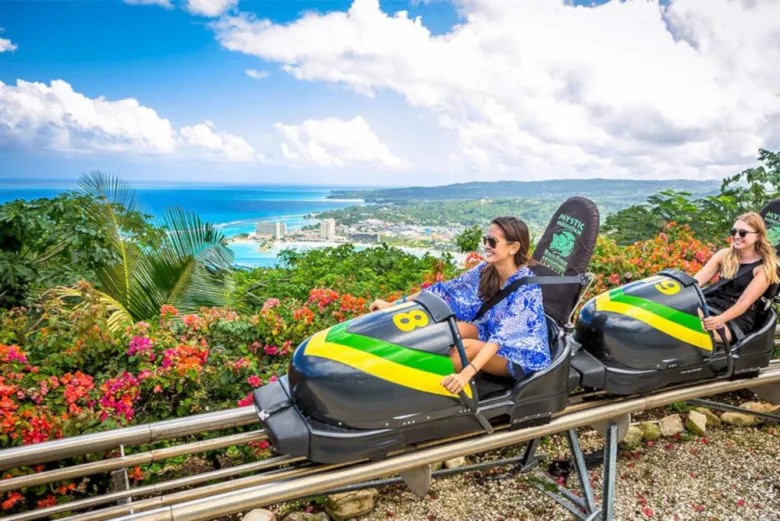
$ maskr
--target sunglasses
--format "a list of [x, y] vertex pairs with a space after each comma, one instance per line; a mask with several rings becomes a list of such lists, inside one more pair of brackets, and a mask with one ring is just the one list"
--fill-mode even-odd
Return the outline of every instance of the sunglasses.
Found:
[[732, 238], [735, 235], [739, 234], [740, 237], [744, 237], [749, 233], [759, 233], [757, 232], [752, 232], [748, 230], [737, 230], [736, 228], [732, 228], [731, 230], [731, 234]]
[[747, 234], [752, 233], [758, 233], [760, 232], [747, 231], [749, 230], [732, 228], [730, 231], [730, 236], [733, 236], [737, 234], [742, 238], [746, 237]]
[[488, 246], [493, 249], [496, 248], [497, 244], [510, 244], [510, 242], [504, 241], [500, 241], [494, 237], [486, 235], [482, 237], [483, 244]]

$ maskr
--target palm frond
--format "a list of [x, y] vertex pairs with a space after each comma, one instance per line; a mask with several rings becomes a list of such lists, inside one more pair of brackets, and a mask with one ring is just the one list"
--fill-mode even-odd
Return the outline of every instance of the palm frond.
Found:
[[224, 236], [209, 223], [204, 222], [195, 214], [177, 208], [168, 211], [161, 219], [166, 230], [166, 238], [159, 248], [145, 252], [134, 272], [138, 289], [133, 294], [133, 308], [140, 313], [158, 312], [162, 304], [170, 304], [185, 312], [195, 312], [202, 306], [222, 305], [225, 295], [225, 275], [232, 269], [233, 253], [224, 245]]
[[[99, 302], [105, 307], [108, 314], [107, 324], [108, 330], [114, 333], [119, 331], [126, 325], [134, 323], [134, 318], [126, 308], [119, 302], [107, 294], [101, 291], [94, 292], [98, 297]], [[70, 287], [59, 287], [51, 289], [51, 294], [59, 299], [72, 298], [77, 299], [77, 306], [85, 307], [87, 303], [81, 300], [82, 294], [80, 290]]]
[[125, 304], [129, 301], [131, 290], [131, 275], [133, 267], [128, 246], [122, 235], [122, 227], [119, 213], [130, 211], [135, 212], [138, 208], [137, 198], [130, 186], [119, 178], [105, 173], [93, 171], [81, 176], [78, 182], [79, 189], [84, 193], [94, 198], [95, 204], [88, 204], [86, 209], [87, 213], [105, 232], [110, 244], [115, 248], [120, 257], [120, 271], [115, 272], [117, 278], [114, 282], [112, 296]]

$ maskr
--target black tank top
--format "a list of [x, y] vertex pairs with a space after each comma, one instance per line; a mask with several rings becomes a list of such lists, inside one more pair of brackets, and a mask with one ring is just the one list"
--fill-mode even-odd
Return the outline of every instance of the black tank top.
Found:
[[[737, 273], [738, 276], [732, 279], [722, 286], [719, 291], [724, 296], [738, 299], [742, 295], [754, 278], [753, 270], [764, 262], [760, 258], [759, 260], [751, 263], [740, 263]], [[745, 270], [748, 266], [752, 269]], [[740, 274], [744, 269], [744, 273]]]

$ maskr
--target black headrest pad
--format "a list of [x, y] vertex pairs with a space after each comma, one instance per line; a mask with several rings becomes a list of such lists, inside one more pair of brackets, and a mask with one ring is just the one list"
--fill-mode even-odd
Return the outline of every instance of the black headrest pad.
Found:
[[[596, 245], [599, 229], [599, 212], [594, 202], [584, 197], [575, 196], [569, 199], [562, 204], [553, 216], [531, 257], [540, 264], [531, 267], [532, 271], [539, 276], [548, 275], [582, 275], [586, 273], [591, 256]], [[574, 284], [564, 285], [543, 285], [542, 289], [545, 312], [561, 325], [565, 324], [575, 306], [582, 286]]]

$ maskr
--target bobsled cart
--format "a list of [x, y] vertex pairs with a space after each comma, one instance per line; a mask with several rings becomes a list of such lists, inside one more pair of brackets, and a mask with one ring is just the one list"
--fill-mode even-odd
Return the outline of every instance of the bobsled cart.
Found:
[[[575, 328], [569, 321], [590, 279], [585, 273], [598, 236], [599, 214], [593, 201], [573, 196], [556, 211], [534, 252], [533, 278], [522, 279], [501, 292], [499, 299], [522, 283], [541, 283], [552, 361], [546, 369], [527, 375], [520, 382], [480, 372], [459, 395], [450, 394], [441, 384], [443, 377], [455, 371], [447, 352], [454, 344], [466, 360], [454, 315], [443, 300], [427, 291], [411, 301], [344, 322], [307, 338], [292, 355], [288, 375], [255, 391], [253, 400], [270, 441], [280, 453], [322, 463], [336, 463], [363, 458], [378, 459], [411, 444], [482, 430], [492, 432], [495, 425], [508, 423], [514, 428], [544, 424], [567, 406], [570, 392], [576, 388], [601, 389], [618, 395], [648, 392], [674, 384], [713, 378], [753, 376], [770, 362], [776, 317], [774, 310], [767, 304], [755, 329], [733, 345], [718, 346], [701, 326], [697, 308], [707, 309], [704, 295], [692, 277], [676, 270], [666, 270], [591, 299], [582, 309]], [[774, 203], [780, 215], [780, 200]]]
[[[720, 333], [725, 343], [716, 345], [711, 334], [704, 330], [697, 310], [701, 308], [706, 317], [709, 313], [706, 298], [729, 281], [724, 279], [701, 290], [693, 276], [677, 270], [667, 269], [654, 276], [628, 284], [593, 298], [584, 305], [579, 315], [573, 340], [579, 346], [572, 360], [572, 367], [579, 375], [579, 384], [585, 388], [606, 390], [610, 394], [622, 395], [654, 391], [671, 385], [717, 378], [743, 378], [756, 376], [760, 370], [768, 365], [774, 348], [774, 338], [777, 316], [771, 305], [778, 295], [779, 285], [771, 285], [755, 304], [758, 314], [752, 331], [740, 331], [732, 346], [725, 338], [725, 332]], [[773, 200], [760, 211], [767, 222], [776, 250], [780, 249], [780, 200]]]

